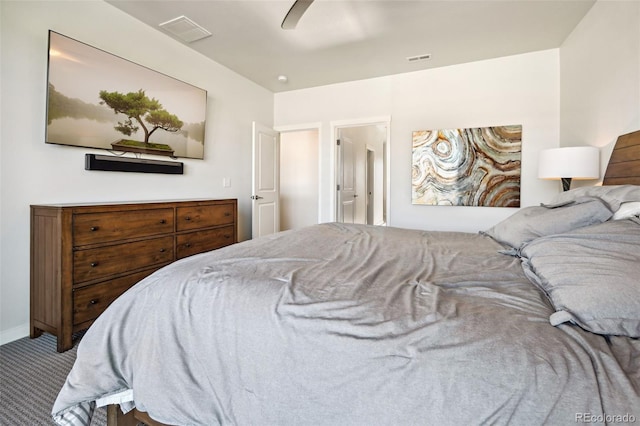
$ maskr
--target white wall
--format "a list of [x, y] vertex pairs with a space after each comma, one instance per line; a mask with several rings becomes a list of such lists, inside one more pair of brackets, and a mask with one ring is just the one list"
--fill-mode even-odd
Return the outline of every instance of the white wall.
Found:
[[[29, 302], [29, 204], [44, 203], [201, 198], [239, 198], [239, 239], [248, 239], [251, 234], [251, 122], [255, 120], [269, 126], [273, 124], [273, 94], [102, 1], [13, 1], [1, 0], [0, 4], [1, 24], [1, 123], [0, 158], [1, 162], [0, 273], [0, 344], [28, 334]], [[92, 150], [45, 144], [46, 78], [48, 29], [53, 30], [202, 88], [208, 91], [208, 105], [205, 148], [205, 160], [185, 160], [185, 176], [84, 171], [84, 154]], [[222, 183], [224, 177], [231, 178], [232, 186], [224, 189]]]
[[437, 230], [454, 230], [475, 232], [489, 227], [513, 213], [515, 209], [503, 208], [428, 206], [411, 205], [411, 135], [414, 130], [441, 128], [475, 127], [512, 124], [523, 124], [521, 205], [526, 206], [548, 201], [559, 189], [559, 183], [537, 180], [537, 154], [542, 149], [557, 147], [559, 142], [559, 50], [544, 51], [411, 73], [275, 94], [275, 123], [279, 126], [315, 121], [323, 122], [323, 138], [321, 142], [321, 219], [326, 222], [332, 219], [331, 187], [333, 178], [331, 121], [387, 116], [391, 116], [390, 158], [390, 201], [389, 224], [393, 226]]
[[560, 145], [565, 146], [590, 145], [601, 147], [602, 178], [617, 136], [640, 129], [640, 1], [598, 1], [560, 47], [561, 91], [561, 122]]

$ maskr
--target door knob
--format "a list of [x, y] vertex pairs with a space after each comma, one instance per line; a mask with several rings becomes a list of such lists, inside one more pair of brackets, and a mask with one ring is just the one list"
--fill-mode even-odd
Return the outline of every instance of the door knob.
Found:
[[252, 196], [251, 197], [252, 200], [257, 200], [265, 198], [257, 195], [254, 195]]

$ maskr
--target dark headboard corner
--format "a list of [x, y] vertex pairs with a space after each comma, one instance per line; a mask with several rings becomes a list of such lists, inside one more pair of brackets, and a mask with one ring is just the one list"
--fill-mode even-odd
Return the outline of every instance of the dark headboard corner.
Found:
[[620, 185], [627, 184], [640, 185], [640, 131], [636, 131], [618, 137], [612, 153], [604, 176], [603, 185]]

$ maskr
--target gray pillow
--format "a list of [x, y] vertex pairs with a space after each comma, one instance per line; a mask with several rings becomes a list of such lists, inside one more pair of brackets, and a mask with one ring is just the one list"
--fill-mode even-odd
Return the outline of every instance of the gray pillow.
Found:
[[579, 228], [603, 222], [612, 217], [613, 213], [609, 206], [599, 198], [593, 197], [581, 197], [560, 204], [525, 207], [486, 231], [480, 233], [489, 236], [502, 244], [518, 249], [524, 244], [542, 236], [567, 232]]
[[522, 266], [529, 279], [546, 293], [556, 310], [549, 319], [552, 325], [570, 322], [594, 333], [640, 337], [640, 219], [634, 218], [608, 222], [579, 229], [570, 233], [549, 236], [537, 239], [523, 247], [520, 252], [523, 262]]
[[582, 187], [560, 193], [551, 200], [551, 204], [564, 203], [575, 200], [579, 198], [587, 196], [600, 198], [608, 204], [612, 211], [616, 212], [620, 207], [622, 203], [636, 201], [640, 201], [640, 186], [636, 185], [609, 185], [605, 186], [598, 186]]

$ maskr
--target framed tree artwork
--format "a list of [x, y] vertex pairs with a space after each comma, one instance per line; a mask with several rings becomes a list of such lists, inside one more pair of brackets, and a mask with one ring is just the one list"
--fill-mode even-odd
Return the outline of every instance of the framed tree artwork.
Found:
[[203, 159], [204, 153], [207, 91], [106, 52], [50, 30], [49, 40], [46, 143], [96, 148], [117, 152], [130, 152], [138, 155], [143, 153], [164, 156]]

